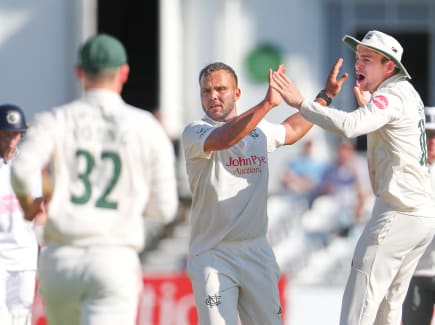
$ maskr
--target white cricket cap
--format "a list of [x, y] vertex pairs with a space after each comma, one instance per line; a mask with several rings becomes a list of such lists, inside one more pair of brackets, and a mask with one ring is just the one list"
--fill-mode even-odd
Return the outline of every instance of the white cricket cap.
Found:
[[359, 45], [370, 49], [375, 51], [388, 58], [394, 61], [401, 74], [406, 76], [409, 80], [411, 77], [404, 66], [401, 62], [402, 55], [403, 53], [403, 49], [399, 42], [396, 39], [389, 35], [375, 30], [371, 31], [367, 32], [362, 41], [359, 41], [353, 37], [346, 35], [343, 38], [343, 42], [350, 47], [355, 51]]

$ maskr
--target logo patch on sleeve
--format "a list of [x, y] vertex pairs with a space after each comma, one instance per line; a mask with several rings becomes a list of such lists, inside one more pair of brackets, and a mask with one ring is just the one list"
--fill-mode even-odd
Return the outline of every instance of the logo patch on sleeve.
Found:
[[377, 108], [382, 109], [386, 108], [388, 105], [388, 100], [385, 96], [381, 95], [377, 95], [379, 96], [374, 97], [372, 101]]

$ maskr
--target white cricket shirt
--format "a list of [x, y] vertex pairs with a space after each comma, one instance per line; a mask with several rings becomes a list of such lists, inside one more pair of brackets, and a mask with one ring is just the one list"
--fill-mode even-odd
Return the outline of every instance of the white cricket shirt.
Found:
[[185, 129], [182, 135], [182, 142], [185, 155], [187, 173], [192, 195], [190, 254], [198, 254], [214, 247], [224, 241], [240, 241], [262, 237], [266, 236], [267, 226], [268, 160], [268, 153], [283, 145], [285, 140], [285, 128], [280, 124], [273, 124], [264, 120], [248, 135], [236, 144], [228, 149], [206, 153], [204, 149], [204, 142], [213, 130], [224, 124], [205, 117], [201, 120], [191, 123]]
[[434, 212], [435, 206], [427, 162], [427, 152], [425, 139], [425, 127], [424, 106], [418, 94], [412, 85], [403, 76], [396, 75], [383, 82], [372, 96], [367, 105], [350, 112], [342, 111], [338, 109], [325, 107], [306, 99], [301, 106], [301, 114], [308, 120], [336, 134], [352, 138], [360, 135], [367, 134], [367, 156], [370, 179], [374, 194], [394, 210], [420, 216], [435, 217]]
[[[16, 197], [11, 184], [11, 164], [14, 164], [16, 156], [7, 163], [0, 157], [0, 264], [9, 271], [30, 270], [36, 270], [37, 266], [38, 245], [33, 227], [33, 223], [24, 219], [24, 214]], [[32, 180], [32, 186], [31, 191], [34, 197], [42, 197], [42, 192], [41, 173], [37, 172], [29, 176]]]
[[36, 116], [34, 125], [30, 128], [21, 146], [22, 153], [13, 168], [14, 186], [18, 193], [28, 193], [31, 183], [28, 176], [51, 161], [54, 174], [54, 188], [53, 195], [48, 207], [48, 218], [44, 232], [44, 240], [46, 244], [62, 244], [83, 246], [98, 245], [117, 245], [130, 246], [139, 252], [144, 246], [144, 229], [143, 216], [156, 218], [167, 223], [175, 217], [178, 201], [175, 173], [175, 158], [172, 144], [160, 124], [151, 113], [127, 105], [117, 93], [101, 90], [93, 90], [88, 92], [80, 99], [56, 108], [51, 112], [40, 113]]

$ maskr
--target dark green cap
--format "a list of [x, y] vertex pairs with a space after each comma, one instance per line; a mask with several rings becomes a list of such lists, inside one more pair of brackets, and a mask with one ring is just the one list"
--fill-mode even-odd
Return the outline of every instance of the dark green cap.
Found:
[[79, 55], [80, 65], [84, 71], [98, 71], [104, 69], [119, 67], [127, 62], [127, 56], [126, 51], [122, 43], [114, 37], [106, 34], [99, 34], [92, 37], [81, 47]]

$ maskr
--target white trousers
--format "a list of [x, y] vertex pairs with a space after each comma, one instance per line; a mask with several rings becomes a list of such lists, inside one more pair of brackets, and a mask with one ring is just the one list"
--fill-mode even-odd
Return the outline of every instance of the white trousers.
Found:
[[410, 280], [413, 274], [419, 259], [431, 241], [434, 234], [435, 224], [435, 218], [420, 217], [389, 210], [377, 201], [374, 208], [372, 216], [365, 228], [356, 246], [352, 262], [351, 270], [344, 293], [343, 297], [340, 321], [340, 325], [400, 325], [402, 306]]
[[236, 325], [238, 321], [238, 313], [242, 324], [257, 325], [282, 325], [278, 285], [280, 272], [272, 250], [264, 238], [253, 240], [227, 243], [223, 243], [215, 248], [196, 256], [189, 256], [187, 271], [192, 283], [195, 302], [198, 312], [200, 325]]
[[130, 248], [113, 246], [76, 247], [68, 246], [54, 246], [48, 245], [42, 249], [39, 261], [39, 289], [45, 305], [48, 324], [77, 325], [132, 325], [136, 324], [136, 318], [139, 296], [142, 286], [142, 274], [138, 254]]
[[34, 299], [35, 287], [36, 271], [7, 271], [0, 267], [0, 324], [5, 325], [9, 324], [18, 325], [30, 325], [31, 321], [31, 311]]

